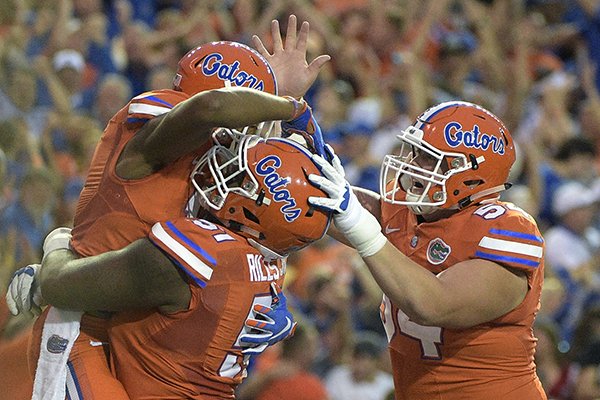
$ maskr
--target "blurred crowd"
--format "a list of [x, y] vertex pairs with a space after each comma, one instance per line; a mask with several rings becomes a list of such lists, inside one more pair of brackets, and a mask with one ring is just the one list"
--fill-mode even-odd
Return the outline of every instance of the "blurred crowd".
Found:
[[[43, 238], [55, 226], [70, 226], [94, 147], [109, 119], [135, 95], [150, 89], [170, 88], [178, 59], [190, 48], [212, 40], [231, 40], [249, 44], [252, 34], [269, 39], [270, 21], [278, 18], [284, 31], [289, 13], [310, 22], [309, 60], [322, 53], [333, 57], [305, 98], [314, 110], [326, 138], [343, 160], [349, 182], [378, 192], [380, 163], [384, 155], [394, 151], [395, 133], [407, 126], [427, 106], [456, 98], [480, 104], [502, 118], [516, 140], [518, 160], [512, 172], [513, 187], [502, 197], [534, 215], [545, 237], [547, 270], [540, 311], [536, 323], [538, 373], [551, 400], [580, 400], [600, 397], [600, 123], [600, 0], [101, 0], [4, 0], [0, 2], [0, 287], [4, 289], [15, 269], [40, 260]], [[353, 251], [326, 238], [290, 257], [285, 289], [301, 326], [295, 336], [255, 359], [248, 380], [240, 387], [240, 399], [375, 399], [391, 398], [392, 380], [385, 346], [387, 342], [379, 317], [380, 290]], [[0, 311], [0, 332], [7, 341], [31, 321], [8, 317]]]

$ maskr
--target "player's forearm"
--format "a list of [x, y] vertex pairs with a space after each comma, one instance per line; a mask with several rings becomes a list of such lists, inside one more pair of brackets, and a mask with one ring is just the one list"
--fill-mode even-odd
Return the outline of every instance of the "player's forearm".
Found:
[[45, 256], [41, 267], [37, 277], [38, 285], [40, 286], [44, 300], [50, 304], [64, 309], [81, 310], [85, 309], [82, 305], [77, 293], [81, 292], [82, 288], [78, 287], [78, 283], [72, 276], [77, 269], [71, 265], [76, 259], [76, 255], [70, 251], [66, 250], [56, 250]]
[[[294, 105], [290, 100], [277, 96], [251, 89], [235, 87], [215, 90], [199, 93], [176, 107], [168, 118], [173, 119], [177, 118], [182, 123], [188, 123], [190, 128], [204, 127], [209, 128], [219, 127], [234, 128], [240, 128], [257, 124], [264, 121], [286, 120], [292, 117], [294, 113]], [[189, 134], [193, 135], [194, 130], [189, 130]], [[183, 132], [188, 131], [184, 128]]]
[[252, 125], [265, 121], [289, 120], [293, 117], [296, 110], [293, 102], [289, 99], [267, 93], [249, 89], [241, 90], [223, 89], [226, 94], [224, 107], [218, 111], [216, 118], [221, 120], [222, 124], [217, 125], [234, 128]]
[[[45, 257], [38, 279], [44, 299], [50, 304], [64, 309], [90, 311], [94, 310], [117, 311], [133, 309], [147, 309], [171, 304], [176, 298], [183, 306], [187, 306], [185, 295], [189, 293], [188, 287], [166, 257], [162, 253], [146, 240], [140, 240], [121, 250], [109, 252], [96, 256], [77, 259], [67, 250], [54, 251]], [[184, 296], [177, 296], [180, 292]]]
[[[63, 309], [87, 311], [98, 310], [116, 311], [118, 304], [114, 304], [114, 299], [121, 296], [110, 277], [117, 278], [113, 273], [116, 268], [125, 266], [115, 252], [93, 257], [77, 259], [74, 254], [66, 250], [59, 250], [46, 255], [38, 277], [43, 297], [50, 304]], [[123, 287], [122, 282], [118, 286]]]
[[380, 251], [372, 256], [363, 258], [375, 279], [386, 296], [415, 322], [424, 325], [440, 326], [441, 316], [443, 308], [443, 288], [441, 283], [432, 273], [418, 265], [388, 242]]
[[[240, 128], [257, 125], [265, 121], [287, 120], [293, 117], [295, 110], [295, 104], [288, 99], [251, 89], [236, 87], [202, 92], [179, 104], [170, 112], [155, 121], [150, 121], [144, 129], [150, 132], [145, 135], [137, 135], [128, 145], [131, 160], [127, 164], [127, 159], [121, 160], [119, 173], [127, 177], [145, 176], [153, 171], [202, 146], [210, 140], [211, 135], [215, 128]], [[132, 168], [139, 168], [142, 164], [141, 170], [132, 174]], [[135, 153], [139, 153], [136, 159]]]

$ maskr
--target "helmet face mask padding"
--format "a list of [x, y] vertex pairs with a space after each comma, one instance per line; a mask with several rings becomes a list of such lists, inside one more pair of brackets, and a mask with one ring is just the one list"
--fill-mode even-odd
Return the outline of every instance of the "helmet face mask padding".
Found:
[[[380, 178], [380, 192], [385, 202], [407, 205], [415, 214], [427, 214], [439, 209], [452, 209], [463, 208], [475, 200], [498, 197], [497, 193], [507, 188], [508, 173], [515, 159], [514, 145], [508, 131], [501, 121], [487, 110], [471, 103], [454, 101], [440, 104], [427, 110], [417, 118], [415, 124], [402, 131], [398, 136], [401, 145], [399, 155], [388, 155], [384, 158]], [[419, 166], [418, 158], [424, 154], [436, 161], [426, 168]]]
[[229, 146], [215, 145], [199, 160], [191, 176], [200, 204], [223, 223], [275, 253], [283, 255], [302, 248], [323, 236], [326, 232], [331, 218], [331, 214], [315, 208], [308, 203], [308, 196], [325, 196], [323, 192], [311, 184], [306, 177], [310, 174], [320, 174], [307, 149], [293, 141], [279, 138], [266, 139], [256, 136], [245, 136], [234, 134], [237, 138]]

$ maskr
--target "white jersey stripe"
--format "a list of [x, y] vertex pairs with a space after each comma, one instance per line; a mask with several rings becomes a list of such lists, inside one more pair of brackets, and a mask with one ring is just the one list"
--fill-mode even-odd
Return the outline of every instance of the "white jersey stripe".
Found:
[[152, 227], [152, 231], [155, 236], [159, 240], [196, 271], [207, 280], [210, 280], [213, 270], [210, 266], [205, 263], [186, 248], [179, 242], [169, 235], [159, 223], [157, 223]]
[[152, 92], [145, 92], [135, 96], [132, 100], [146, 99], [144, 98], [156, 96], [156, 93]]
[[520, 254], [532, 257], [541, 258], [543, 253], [543, 248], [539, 246], [521, 243], [513, 241], [497, 239], [485, 236], [479, 241], [479, 246], [488, 249], [500, 251]]
[[139, 113], [142, 114], [146, 114], [156, 116], [164, 114], [170, 111], [171, 108], [152, 105], [139, 103], [131, 103], [128, 109], [128, 114], [135, 114]]
[[65, 381], [66, 389], [66, 397], [71, 400], [81, 400], [81, 397], [79, 395], [77, 380], [76, 376], [74, 376], [71, 368], [67, 365], [66, 372], [66, 383]]

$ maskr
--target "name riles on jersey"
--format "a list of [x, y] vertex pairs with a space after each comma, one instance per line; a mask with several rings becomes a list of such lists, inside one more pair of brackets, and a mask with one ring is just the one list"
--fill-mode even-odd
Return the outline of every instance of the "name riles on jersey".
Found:
[[276, 261], [269, 262], [265, 260], [263, 256], [258, 254], [246, 254], [247, 263], [250, 281], [255, 282], [275, 281], [283, 276], [283, 272]]
[[[268, 261], [260, 254], [243, 239], [243, 244], [221, 227], [206, 220], [183, 218], [178, 220], [156, 223], [152, 228], [149, 239], [169, 256], [175, 265], [181, 269], [200, 287], [204, 288], [212, 277], [215, 270], [221, 262], [231, 262], [231, 260], [219, 261], [224, 255], [231, 252], [239, 254], [239, 247], [248, 250], [238, 257], [236, 270], [243, 266], [248, 271], [247, 278], [252, 282], [267, 282], [279, 280], [284, 274], [284, 267], [276, 260]], [[222, 247], [225, 242], [238, 243]], [[235, 250], [228, 246], [235, 246]]]

